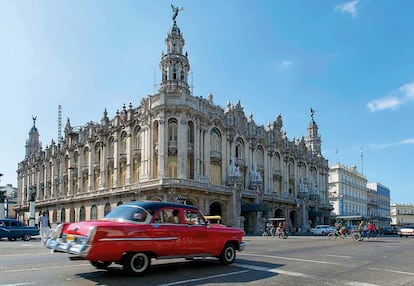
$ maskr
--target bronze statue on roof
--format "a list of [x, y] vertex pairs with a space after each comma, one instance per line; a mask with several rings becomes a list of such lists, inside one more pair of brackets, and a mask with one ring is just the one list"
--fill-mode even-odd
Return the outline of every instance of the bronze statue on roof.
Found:
[[171, 6], [173, 13], [172, 20], [175, 21], [175, 20], [178, 15], [179, 11], [185, 10], [184, 9], [183, 7], [179, 8], [178, 6], [174, 6], [172, 3]]

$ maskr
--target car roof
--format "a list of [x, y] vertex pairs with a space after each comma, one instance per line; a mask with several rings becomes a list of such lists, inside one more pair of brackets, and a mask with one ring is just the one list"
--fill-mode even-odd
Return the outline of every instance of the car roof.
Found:
[[130, 205], [142, 207], [151, 213], [155, 213], [157, 211], [162, 208], [170, 207], [172, 208], [191, 209], [196, 211], [200, 210], [197, 207], [190, 205], [174, 203], [167, 202], [153, 201], [134, 201], [132, 202], [126, 203], [123, 205]]

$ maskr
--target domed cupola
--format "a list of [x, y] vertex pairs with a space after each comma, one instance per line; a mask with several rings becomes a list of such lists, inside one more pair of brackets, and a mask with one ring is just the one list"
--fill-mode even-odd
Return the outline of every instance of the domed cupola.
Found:
[[318, 126], [315, 121], [314, 119], [314, 115], [315, 111], [316, 110], [310, 109], [311, 115], [311, 121], [308, 128], [308, 133], [306, 139], [306, 144], [309, 149], [315, 154], [321, 154], [321, 139], [318, 133]]
[[173, 19], [173, 24], [168, 33], [165, 41], [167, 50], [166, 54], [162, 53], [162, 58], [160, 63], [160, 67], [162, 74], [162, 78], [159, 90], [161, 92], [166, 92], [175, 96], [186, 95], [190, 95], [190, 91], [188, 83], [188, 75], [190, 68], [190, 66], [187, 53], [183, 54], [183, 49], [185, 42], [180, 29], [177, 25], [176, 19], [178, 12], [184, 9], [172, 6], [173, 12], [172, 21]]

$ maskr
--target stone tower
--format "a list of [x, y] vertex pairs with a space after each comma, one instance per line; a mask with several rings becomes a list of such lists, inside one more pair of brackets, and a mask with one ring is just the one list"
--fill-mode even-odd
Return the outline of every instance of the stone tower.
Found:
[[34, 157], [35, 156], [39, 155], [39, 151], [41, 150], [41, 143], [39, 140], [39, 133], [35, 125], [36, 121], [36, 116], [32, 116], [33, 121], [33, 125], [29, 133], [29, 138], [26, 142], [25, 149], [26, 147], [26, 158]]

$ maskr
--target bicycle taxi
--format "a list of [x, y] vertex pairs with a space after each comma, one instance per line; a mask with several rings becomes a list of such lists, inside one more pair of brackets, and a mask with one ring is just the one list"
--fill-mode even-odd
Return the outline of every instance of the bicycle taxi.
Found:
[[282, 239], [286, 239], [288, 238], [288, 234], [286, 230], [287, 226], [285, 218], [269, 218], [266, 224], [266, 228], [263, 234], [263, 236], [271, 236], [275, 237], [276, 236]]

